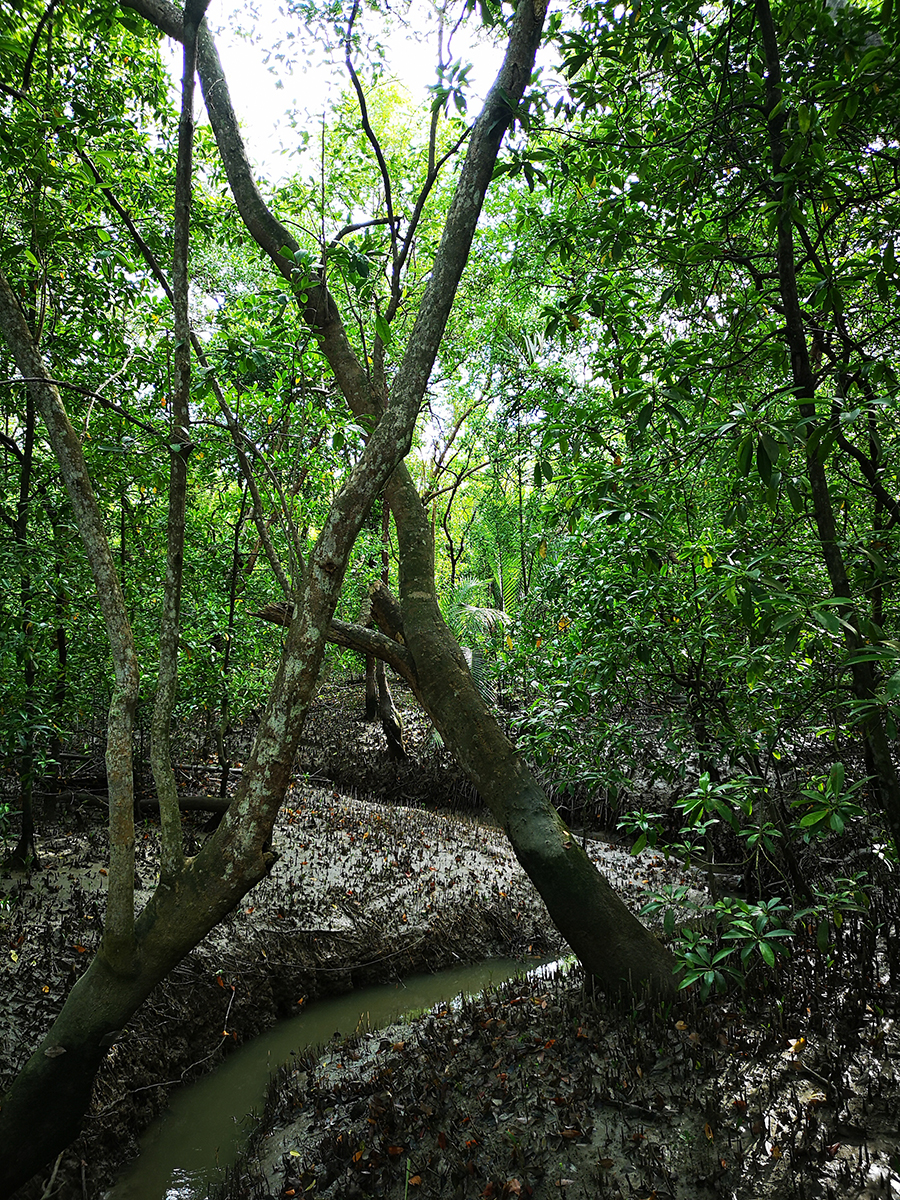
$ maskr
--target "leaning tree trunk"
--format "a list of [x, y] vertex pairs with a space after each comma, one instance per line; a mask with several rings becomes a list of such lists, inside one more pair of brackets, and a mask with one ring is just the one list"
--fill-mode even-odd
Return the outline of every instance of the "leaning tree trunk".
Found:
[[402, 463], [391, 477], [386, 492], [396, 524], [400, 549], [400, 592], [403, 637], [413, 665], [419, 697], [442, 736], [508, 836], [517, 857], [541, 895], [551, 917], [584, 966], [610, 992], [645, 990], [661, 996], [675, 991], [674, 958], [635, 917], [588, 858], [481, 697], [459, 647], [439, 611], [434, 580], [434, 547], [430, 523], [408, 470]]
[[[442, 616], [435, 594], [432, 529], [415, 485], [404, 463], [392, 475], [386, 492], [397, 526], [400, 549], [400, 605], [383, 583], [371, 586], [369, 611], [380, 632], [332, 619], [328, 633], [329, 641], [374, 656], [390, 664], [407, 683], [508, 836], [517, 857], [544, 900], [551, 918], [588, 972], [613, 995], [645, 991], [658, 997], [672, 996], [677, 986], [674, 958], [658, 939], [632, 914], [578, 844], [523, 759], [501, 729], [475, 685], [462, 652]], [[286, 604], [272, 603], [253, 615], [280, 625], [291, 620]]]
[[[674, 957], [627, 908], [572, 835], [523, 760], [503, 732], [478, 691], [458, 644], [444, 621], [435, 594], [431, 527], [417, 491], [404, 464], [393, 474], [387, 492], [397, 524], [400, 547], [402, 607], [381, 583], [371, 589], [371, 614], [380, 631], [332, 620], [327, 634], [330, 641], [386, 661], [404, 679], [507, 834], [519, 861], [545, 901], [550, 916], [586, 968], [612, 995], [645, 991], [659, 997], [672, 996], [677, 986]], [[290, 623], [288, 605], [275, 602], [252, 615], [279, 624]]]

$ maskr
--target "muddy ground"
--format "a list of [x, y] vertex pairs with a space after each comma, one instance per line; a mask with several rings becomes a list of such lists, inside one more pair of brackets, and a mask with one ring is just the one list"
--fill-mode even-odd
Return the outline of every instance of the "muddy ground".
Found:
[[441, 1007], [427, 1017], [305, 1057], [278, 1073], [251, 1148], [222, 1195], [236, 1198], [280, 1196], [353, 1197], [601, 1197], [687, 1200], [888, 1196], [899, 1193], [895, 1035], [886, 1050], [881, 1020], [858, 1020], [851, 1064], [844, 1039], [848, 1028], [823, 1030], [797, 1016], [779, 1026], [727, 1006], [686, 1007], [660, 1014], [643, 1008], [616, 1014], [573, 979], [535, 979], [509, 984], [457, 1008]]
[[[95, 1198], [136, 1150], [136, 1135], [166, 1102], [167, 1090], [211, 1069], [229, 1049], [320, 997], [447, 964], [495, 955], [550, 951], [557, 943], [511, 856], [477, 823], [447, 822], [421, 810], [375, 808], [334, 792], [299, 785], [292, 790], [279, 822], [275, 844], [281, 856], [270, 877], [248, 894], [239, 910], [205, 939], [149, 998], [109, 1055], [99, 1075], [83, 1138], [64, 1157], [58, 1178], [78, 1178], [78, 1193]], [[42, 839], [44, 870], [14, 881], [7, 893], [13, 904], [3, 922], [3, 1004], [0, 1010], [0, 1057], [5, 1085], [55, 1013], [99, 940], [106, 882], [101, 825], [74, 834], [67, 831]], [[155, 876], [156, 830], [150, 822], [141, 835], [138, 875], [148, 889]], [[47, 1177], [22, 1192], [23, 1198], [42, 1194]], [[142, 888], [138, 904], [151, 894]]]
[[[413, 1023], [309, 1055], [278, 1073], [252, 1143], [224, 1193], [232, 1200], [267, 1196], [392, 1197], [611, 1196], [707, 1198], [900, 1196], [900, 1049], [893, 988], [875, 972], [866, 987], [855, 987], [845, 959], [823, 969], [800, 947], [772, 984], [705, 1004], [689, 996], [663, 1013], [640, 1007], [614, 1011], [578, 975], [508, 984], [481, 999], [441, 1009]], [[383, 756], [380, 733], [331, 697], [312, 715], [305, 752], [306, 777], [291, 791], [277, 827], [278, 867], [146, 1002], [104, 1064], [82, 1138], [19, 1194], [22, 1200], [52, 1195], [95, 1200], [137, 1148], [137, 1135], [166, 1103], [170, 1090], [214, 1068], [228, 1050], [319, 996], [493, 955], [548, 954], [561, 949], [541, 904], [496, 830], [477, 819], [426, 810], [420, 804], [472, 801], [451, 765], [428, 749], [428, 729], [411, 721], [418, 758], [397, 768]], [[103, 908], [105, 833], [98, 811], [71, 808], [43, 841], [44, 870], [4, 881], [10, 904], [0, 923], [5, 953], [0, 1035], [1, 1089], [61, 1004], [98, 940]], [[598, 838], [588, 843], [594, 857], [636, 909], [650, 888], [665, 882], [696, 882], [657, 854], [634, 858]], [[149, 819], [141, 830], [139, 878], [148, 889], [155, 878], [156, 825]], [[348, 775], [361, 781], [354, 797], [336, 788]], [[374, 805], [361, 796], [376, 787], [391, 803]], [[191, 837], [203, 840], [202, 817], [192, 822]]]

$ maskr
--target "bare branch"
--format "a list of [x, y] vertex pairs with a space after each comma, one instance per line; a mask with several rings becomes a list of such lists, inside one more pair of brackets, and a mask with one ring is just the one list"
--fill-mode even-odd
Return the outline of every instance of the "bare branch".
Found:
[[57, 388], [63, 388], [73, 391], [90, 398], [150, 435], [157, 440], [161, 440], [164, 435], [154, 427], [140, 420], [115, 403], [90, 389], [70, 381], [66, 381], [48, 376], [39, 377], [31, 376], [25, 376], [15, 377], [0, 381], [0, 386], [4, 386], [22, 383], [28, 384], [37, 383], [47, 383]]
[[391, 287], [393, 292], [399, 289], [399, 280], [397, 272], [397, 233], [393, 207], [390, 177], [382, 149], [370, 122], [364, 93], [351, 59], [353, 27], [359, 10], [359, 0], [354, 0], [345, 38], [345, 62], [358, 102], [362, 127], [375, 154], [383, 184], [387, 214], [387, 221], [390, 227], [392, 261], [393, 265]]
[[31, 74], [39, 40], [44, 29], [53, 16], [56, 0], [51, 0], [47, 8], [39, 20], [30, 44], [23, 69], [22, 80], [23, 91], [27, 91], [30, 86]]
[[338, 232], [331, 240], [330, 245], [334, 246], [345, 236], [350, 233], [366, 228], [380, 226], [390, 223], [391, 218], [377, 218], [369, 220], [346, 224]]

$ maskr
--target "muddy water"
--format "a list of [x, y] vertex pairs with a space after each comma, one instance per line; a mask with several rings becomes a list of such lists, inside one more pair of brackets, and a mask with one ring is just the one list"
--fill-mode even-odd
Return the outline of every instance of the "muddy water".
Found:
[[231, 1165], [253, 1126], [252, 1110], [261, 1108], [269, 1077], [293, 1052], [366, 1028], [377, 1028], [463, 994], [470, 995], [529, 969], [520, 961], [497, 958], [474, 966], [456, 968], [435, 974], [413, 976], [398, 984], [358, 990], [346, 996], [313, 1004], [302, 1015], [282, 1022], [233, 1053], [214, 1073], [173, 1094], [169, 1109], [149, 1127], [142, 1139], [140, 1152], [103, 1200], [201, 1200], [226, 1166]]

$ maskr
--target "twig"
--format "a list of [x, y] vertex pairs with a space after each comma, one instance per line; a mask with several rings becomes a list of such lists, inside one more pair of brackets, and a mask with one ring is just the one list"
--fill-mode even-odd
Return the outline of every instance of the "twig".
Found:
[[42, 1194], [41, 1200], [46, 1200], [52, 1193], [53, 1185], [55, 1181], [64, 1152], [65, 1151], [61, 1151], [55, 1162], [50, 1178]]

